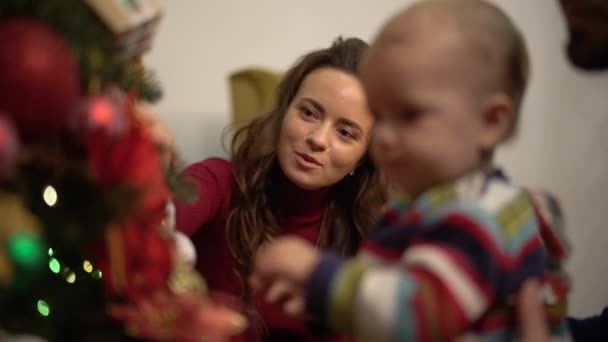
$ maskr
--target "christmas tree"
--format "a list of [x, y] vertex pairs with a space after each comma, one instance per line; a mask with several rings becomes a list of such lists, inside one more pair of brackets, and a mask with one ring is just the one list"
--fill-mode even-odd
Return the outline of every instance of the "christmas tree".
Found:
[[243, 323], [235, 312], [205, 293], [204, 280], [176, 253], [172, 220], [168, 212], [172, 197], [189, 194], [173, 174], [170, 163], [163, 163], [162, 152], [148, 131], [148, 117], [142, 105], [159, 99], [162, 91], [153, 76], [142, 64], [141, 57], [151, 46], [162, 12], [155, 0], [2, 0], [0, 8], [0, 329], [12, 333], [28, 332], [52, 341], [119, 341], [135, 339], [184, 341], [221, 340], [243, 328]]

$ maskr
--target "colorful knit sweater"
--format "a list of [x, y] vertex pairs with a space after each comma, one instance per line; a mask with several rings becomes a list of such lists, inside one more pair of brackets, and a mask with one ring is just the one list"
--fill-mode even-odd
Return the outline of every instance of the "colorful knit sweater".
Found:
[[357, 257], [349, 260], [330, 254], [323, 254], [308, 283], [307, 310], [332, 330], [350, 334], [363, 340], [378, 341], [427, 341], [450, 340], [468, 333], [482, 340], [512, 340], [516, 338], [516, 324], [511, 300], [526, 279], [536, 277], [544, 279], [550, 323], [554, 336], [567, 335], [564, 320], [566, 312], [565, 305], [568, 284], [560, 269], [566, 254], [566, 245], [560, 231], [561, 221], [558, 207], [551, 197], [510, 185], [499, 171], [491, 176], [476, 172], [452, 184], [439, 186], [424, 193], [411, 203], [401, 197], [392, 204]]

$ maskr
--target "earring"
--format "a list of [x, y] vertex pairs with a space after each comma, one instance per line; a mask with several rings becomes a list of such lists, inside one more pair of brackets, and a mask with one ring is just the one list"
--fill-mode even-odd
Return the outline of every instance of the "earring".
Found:
[[349, 174], [351, 176], [353, 176], [355, 172], [354, 168]]

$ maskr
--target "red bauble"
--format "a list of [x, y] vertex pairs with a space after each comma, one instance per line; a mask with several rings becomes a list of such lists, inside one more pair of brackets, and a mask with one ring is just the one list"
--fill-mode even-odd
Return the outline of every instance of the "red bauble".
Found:
[[125, 105], [112, 96], [104, 95], [96, 95], [85, 98], [81, 103], [71, 119], [70, 126], [80, 141], [85, 142], [93, 135], [98, 134], [111, 141], [124, 136], [127, 132], [129, 121], [125, 112]]
[[173, 240], [162, 237], [157, 230], [158, 227], [135, 224], [125, 224], [123, 227], [124, 254], [126, 259], [128, 283], [128, 296], [133, 297], [137, 297], [167, 288], [169, 276], [173, 266]]
[[166, 204], [170, 196], [170, 191], [167, 185], [158, 150], [143, 127], [133, 125], [124, 136], [110, 139], [103, 131], [98, 134], [93, 134], [89, 137], [88, 148], [89, 164], [91, 172], [97, 184], [104, 189], [112, 189], [118, 186], [130, 186], [136, 191], [138, 196], [137, 200], [131, 203], [131, 218], [141, 223], [144, 222], [150, 225], [160, 225], [166, 213]]
[[[158, 291], [164, 291], [168, 289], [169, 277], [173, 268], [174, 241], [169, 238], [165, 238], [159, 234], [158, 227], [143, 225], [130, 222], [121, 224], [119, 244], [113, 244], [110, 240], [97, 244], [93, 244], [90, 248], [93, 252], [95, 265], [103, 272], [103, 280], [107, 293], [111, 295], [124, 295], [131, 299], [142, 298]], [[113, 279], [116, 275], [121, 279]]]
[[167, 239], [162, 237], [152, 229], [144, 241], [140, 246], [141, 255], [145, 258], [145, 263], [139, 271], [145, 281], [145, 286], [142, 288], [153, 290], [165, 289], [168, 285], [169, 278], [173, 265], [173, 240]]
[[3, 20], [0, 25], [0, 109], [10, 113], [14, 122], [23, 138], [42, 138], [55, 135], [67, 126], [68, 116], [77, 100], [79, 89], [79, 73], [76, 59], [70, 47], [59, 34], [42, 22], [29, 18], [14, 18]]

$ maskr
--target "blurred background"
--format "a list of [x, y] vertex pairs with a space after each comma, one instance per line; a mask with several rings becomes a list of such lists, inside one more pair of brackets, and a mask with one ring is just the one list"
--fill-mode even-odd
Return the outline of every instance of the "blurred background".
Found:
[[[360, 37], [369, 41], [386, 18], [410, 1], [382, 0], [318, 0], [296, 1], [274, 0], [227, 0], [219, 1], [197, 0], [173, 0], [164, 2], [165, 14], [153, 49], [146, 57], [147, 66], [156, 71], [165, 91], [163, 99], [156, 107], [162, 118], [173, 131], [182, 157], [189, 163], [211, 156], [227, 157], [221, 143], [222, 132], [231, 120], [231, 95], [228, 81], [231, 74], [244, 68], [259, 67], [278, 72], [286, 70], [297, 58], [310, 50], [325, 47], [338, 35]], [[576, 70], [567, 62], [563, 47], [567, 36], [564, 21], [556, 0], [495, 0], [517, 23], [527, 39], [532, 61], [532, 77], [525, 101], [519, 135], [515, 141], [501, 150], [497, 158], [515, 181], [522, 184], [544, 187], [559, 196], [566, 214], [569, 235], [575, 252], [568, 267], [575, 282], [569, 311], [576, 316], [596, 313], [608, 303], [608, 221], [604, 216], [608, 211], [608, 73], [589, 74]]]

